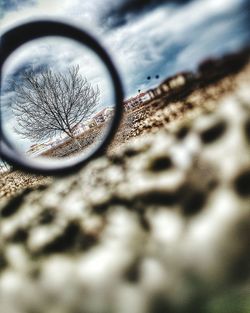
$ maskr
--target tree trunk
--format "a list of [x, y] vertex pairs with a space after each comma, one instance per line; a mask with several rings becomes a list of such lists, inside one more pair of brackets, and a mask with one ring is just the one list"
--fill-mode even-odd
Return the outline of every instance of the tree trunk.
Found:
[[76, 137], [72, 136], [72, 138], [76, 144], [78, 148], [78, 150], [82, 150], [83, 148], [79, 141], [78, 141]]

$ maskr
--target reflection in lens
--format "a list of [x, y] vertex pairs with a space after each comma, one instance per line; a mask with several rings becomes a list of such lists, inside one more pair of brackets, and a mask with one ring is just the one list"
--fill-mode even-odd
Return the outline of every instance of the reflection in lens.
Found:
[[114, 98], [111, 80], [105, 66], [97, 56], [91, 50], [71, 40], [54, 37], [46, 37], [24, 45], [15, 52], [8, 60], [3, 68], [1, 97], [2, 109], [2, 125], [4, 133], [12, 146], [17, 150], [38, 164], [45, 161], [54, 164], [69, 162], [91, 153], [96, 146], [100, 145], [114, 115]]

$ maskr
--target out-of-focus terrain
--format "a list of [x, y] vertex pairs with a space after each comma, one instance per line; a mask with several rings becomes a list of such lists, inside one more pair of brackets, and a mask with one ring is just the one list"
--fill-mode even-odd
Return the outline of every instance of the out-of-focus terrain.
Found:
[[[155, 89], [155, 95], [153, 99], [131, 111], [124, 112], [124, 116], [117, 134], [109, 148], [108, 153], [119, 150], [122, 145], [134, 138], [147, 133], [155, 133], [162, 129], [166, 129], [170, 131], [173, 126], [184, 121], [189, 121], [199, 116], [202, 112], [216, 108], [220, 99], [236, 90], [244, 82], [249, 81], [250, 74], [249, 53], [249, 49], [246, 49], [241, 52], [224, 57], [220, 59], [213, 59], [204, 61], [199, 67], [196, 73], [191, 73], [192, 79], [180, 88], [174, 88], [175, 92], [163, 92], [157, 96], [157, 86]], [[31, 175], [15, 170], [8, 173], [0, 174], [0, 199], [10, 197], [27, 188], [35, 188], [52, 183], [52, 178], [34, 175]], [[87, 146], [94, 142], [93, 136], [99, 136], [104, 126], [97, 128], [96, 132], [90, 131], [88, 138], [80, 138], [81, 145]], [[43, 156], [50, 156], [59, 154], [64, 155], [69, 149], [70, 144], [68, 143], [58, 149], [53, 149]], [[166, 83], [170, 79], [166, 79]]]
[[0, 203], [0, 312], [7, 313], [60, 313], [99, 313], [103, 312], [130, 313], [192, 313], [248, 313], [250, 306], [250, 256], [249, 252], [250, 238], [250, 66], [248, 61], [235, 71], [230, 71], [231, 66], [220, 72], [215, 62], [214, 69], [208, 61], [207, 81], [196, 81], [192, 88], [170, 99], [167, 95], [161, 95], [145, 108], [125, 115], [120, 129], [107, 155], [92, 161], [78, 173], [62, 179], [55, 179], [46, 186], [14, 191], [10, 197], [4, 196]]

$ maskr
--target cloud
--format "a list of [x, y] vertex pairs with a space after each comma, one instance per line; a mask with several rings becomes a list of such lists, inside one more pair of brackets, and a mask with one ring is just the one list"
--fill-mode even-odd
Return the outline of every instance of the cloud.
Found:
[[160, 7], [155, 9], [135, 20], [132, 20], [123, 26], [109, 31], [105, 36], [104, 41], [114, 57], [121, 73], [126, 87], [127, 95], [132, 95], [139, 89], [149, 88], [153, 82], [155, 84], [159, 82], [155, 80], [147, 81], [146, 76], [151, 75], [160, 74], [162, 78], [183, 70], [190, 69], [194, 69], [201, 60], [213, 54], [218, 55], [237, 49], [247, 42], [247, 36], [249, 39], [249, 30], [244, 25], [244, 20], [248, 19], [247, 13], [242, 12], [242, 4], [245, 1], [227, 0], [203, 0], [201, 1], [194, 1], [185, 6], [185, 8], [179, 8], [171, 6]]
[[14, 147], [22, 153], [25, 151], [31, 146], [32, 142], [32, 141], [26, 138], [23, 138], [15, 132], [16, 122], [16, 118], [11, 115], [8, 120], [8, 123], [3, 123], [2, 125], [4, 133], [7, 135], [9, 141]]
[[[37, 74], [48, 68], [52, 69], [55, 72], [66, 73], [70, 67], [79, 65], [81, 75], [87, 79], [95, 89], [98, 87], [101, 93], [101, 100], [100, 105], [103, 106], [112, 105], [114, 101], [113, 99], [112, 86], [109, 76], [105, 67], [98, 57], [89, 49], [71, 40], [54, 37], [36, 40], [23, 46], [15, 52], [12, 55], [7, 61], [3, 69], [3, 80], [7, 82], [11, 80], [21, 81], [24, 72], [31, 69], [37, 73]], [[5, 84], [3, 87], [7, 92], [7, 86], [10, 90], [9, 84]]]
[[28, 6], [35, 5], [36, 1], [37, 0], [2, 0], [0, 4], [1, 11], [5, 13], [9, 11], [15, 11], [21, 9], [19, 8], [23, 9], [23, 7]]
[[138, 16], [140, 16], [152, 10], [161, 6], [165, 6], [170, 4], [181, 5], [185, 4], [194, 0], [121, 0], [117, 1], [115, 5], [106, 8], [103, 13], [101, 17], [102, 24], [106, 25], [106, 27], [110, 28], [123, 26], [124, 24], [128, 23], [131, 18], [135, 19]]
[[[153, 81], [147, 82], [146, 77], [150, 75], [160, 74], [162, 78], [181, 70], [195, 68], [200, 61], [210, 55], [219, 55], [238, 48], [248, 41], [250, 28], [246, 26], [250, 21], [249, 11], [243, 10], [243, 6], [248, 6], [247, 0], [212, 0], [174, 1], [149, 0], [145, 1], [139, 0], [95, 0], [91, 1], [83, 0], [56, 0], [52, 1], [40, 0], [36, 5], [19, 11], [19, 19], [29, 16], [35, 17], [39, 13], [63, 18], [74, 22], [87, 29], [98, 38], [112, 56], [123, 78], [127, 96], [131, 95], [139, 89], [148, 88]], [[58, 64], [67, 59], [63, 49], [58, 49], [56, 56], [57, 61], [51, 63]], [[121, 17], [126, 15], [126, 23], [120, 23], [118, 28], [113, 21], [117, 16]], [[13, 23], [13, 12], [5, 17], [5, 24]], [[87, 67], [85, 63], [85, 71], [94, 73], [94, 67]], [[75, 54], [75, 58], [78, 62], [83, 63], [83, 58]], [[47, 61], [53, 58], [52, 52]]]
[[[8, 29], [26, 21], [33, 20], [37, 18], [47, 17], [51, 17], [57, 15], [58, 6], [60, 9], [60, 0], [52, 0], [54, 1], [48, 0], [17, 0], [13, 1], [17, 5], [12, 5], [9, 9], [7, 5], [1, 8], [2, 15], [0, 15], [1, 32], [8, 30]], [[6, 0], [6, 3], [9, 3], [9, 0]]]
[[[0, 20], [2, 32], [7, 29], [24, 21], [44, 17], [53, 17], [75, 23], [87, 30], [97, 38], [110, 54], [121, 75], [127, 97], [134, 95], [138, 89], [145, 90], [159, 83], [155, 76], [159, 75], [163, 79], [180, 71], [195, 69], [200, 61], [209, 56], [216, 56], [236, 50], [245, 45], [250, 43], [250, 5], [248, 0], [190, 0], [186, 1], [138, 0], [52, 0], [23, 0], [21, 1], [8, 1], [9, 7], [5, 3], [4, 10], [5, 14]], [[64, 71], [69, 66], [77, 64], [81, 66], [83, 76], [87, 76], [90, 81], [99, 86], [102, 92], [102, 105], [110, 105], [112, 101], [112, 86], [105, 70], [96, 59], [93, 53], [66, 42], [42, 40], [38, 43], [33, 43], [26, 49], [21, 49], [9, 60], [8, 71], [16, 81], [20, 79], [20, 73], [31, 66], [39, 73], [43, 66], [53, 67], [57, 71]], [[13, 95], [13, 91], [7, 83], [1, 96], [1, 102], [6, 108], [4, 114], [6, 131], [11, 132], [12, 140], [17, 141], [19, 145], [28, 146], [28, 140], [24, 145], [22, 140], [17, 139], [13, 131], [14, 120], [9, 109]], [[152, 76], [151, 81], [147, 80], [147, 76]], [[7, 75], [2, 78], [6, 81]]]

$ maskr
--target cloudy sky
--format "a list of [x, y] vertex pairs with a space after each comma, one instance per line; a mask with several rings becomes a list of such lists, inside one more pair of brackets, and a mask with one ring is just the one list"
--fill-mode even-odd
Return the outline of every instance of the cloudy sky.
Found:
[[[103, 46], [107, 49], [119, 71], [125, 88], [126, 97], [136, 94], [138, 89], [145, 90], [159, 83], [154, 77], [159, 74], [161, 80], [180, 71], [195, 69], [200, 61], [207, 57], [221, 55], [225, 53], [237, 50], [250, 42], [250, 7], [249, 0], [99, 0], [0, 0], [0, 28], [2, 32], [22, 22], [36, 18], [53, 17], [76, 24], [86, 29], [100, 41]], [[82, 53], [73, 48], [74, 52], [64, 56], [67, 49], [63, 49], [58, 45], [57, 50], [50, 49], [48, 44], [43, 42], [43, 55], [39, 45], [34, 45], [30, 50], [34, 54], [35, 48], [40, 54], [40, 64], [43, 57], [49, 63], [61, 69], [61, 61], [67, 57], [69, 64], [82, 62], [86, 65], [84, 69], [99, 85], [103, 84], [103, 90], [107, 90], [105, 79], [99, 80], [105, 76], [104, 69], [100, 66], [96, 69], [90, 59], [94, 59], [93, 55], [88, 56], [89, 63], [82, 58]], [[12, 91], [7, 88], [4, 97], [9, 98]], [[110, 95], [106, 94], [104, 98], [108, 101]], [[147, 80], [147, 76], [152, 76], [151, 81]], [[25, 52], [22, 55], [25, 60]]]
[[139, 89], [144, 89], [157, 82], [153, 80], [148, 82], [146, 78], [149, 74], [153, 77], [158, 73], [162, 79], [181, 70], [194, 69], [201, 60], [208, 56], [216, 56], [237, 49], [247, 43], [250, 37], [250, 6], [248, 0], [146, 0], [25, 0], [0, 0], [1, 6], [0, 10], [1, 14], [0, 24], [2, 31], [25, 20], [37, 17], [56, 17], [76, 23], [88, 30], [99, 39], [103, 46], [105, 46], [115, 61], [123, 80], [127, 96], [134, 94]]

